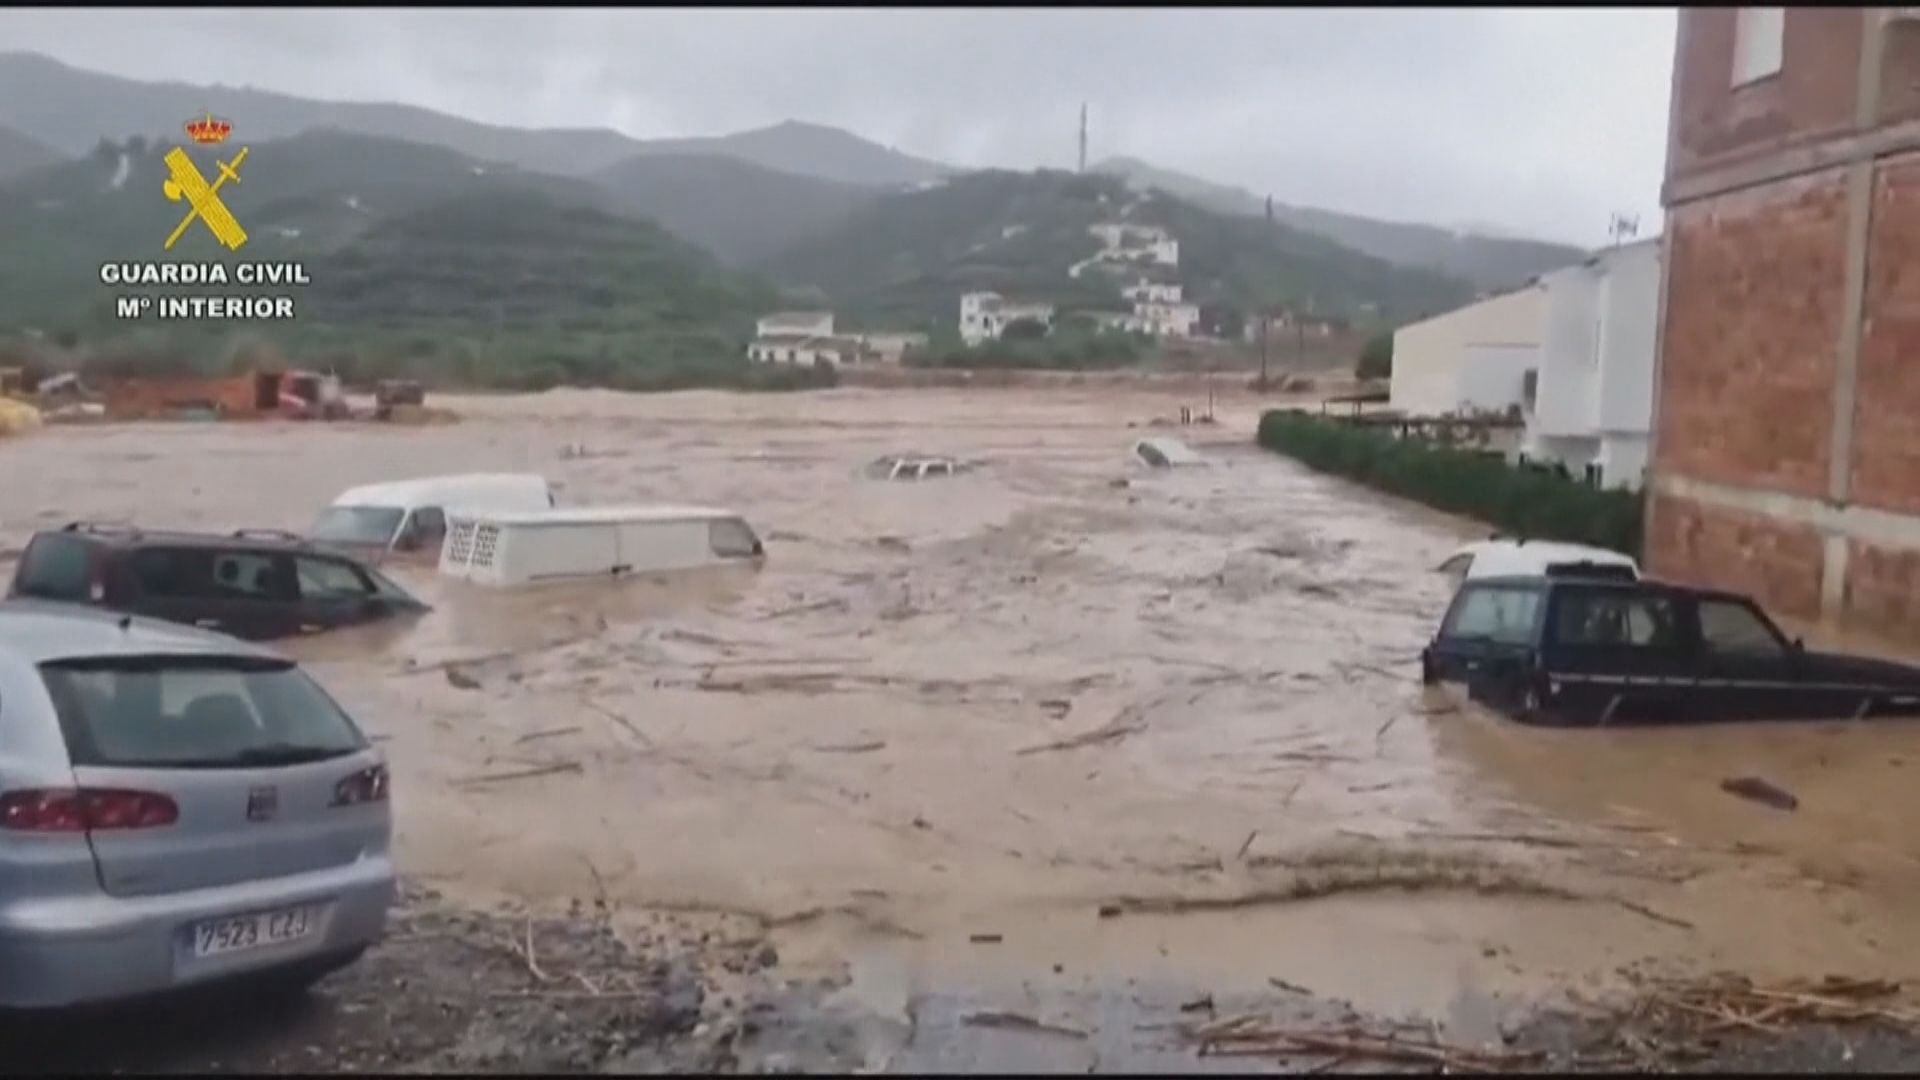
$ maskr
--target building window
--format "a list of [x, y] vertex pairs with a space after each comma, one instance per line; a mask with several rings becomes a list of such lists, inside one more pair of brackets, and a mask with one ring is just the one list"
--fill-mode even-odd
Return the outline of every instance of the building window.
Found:
[[1736, 87], [1778, 74], [1783, 68], [1785, 16], [1785, 7], [1743, 7], [1736, 10], [1732, 85]]

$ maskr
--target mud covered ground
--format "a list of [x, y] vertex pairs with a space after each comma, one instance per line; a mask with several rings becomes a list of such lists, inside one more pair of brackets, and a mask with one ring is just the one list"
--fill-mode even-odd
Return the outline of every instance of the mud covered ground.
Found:
[[[747, 981], [732, 998], [764, 1005], [736, 1066], [1190, 1068], [1195, 1047], [1168, 1027], [1260, 1002], [1307, 1010], [1316, 1026], [1404, 1020], [1452, 1046], [1557, 1038], [1540, 1012], [1631, 994], [1630, 972], [1902, 979], [1920, 967], [1920, 868], [1909, 824], [1920, 810], [1920, 726], [1825, 722], [1597, 732], [1526, 730], [1421, 694], [1412, 663], [1448, 593], [1432, 566], [1481, 528], [1381, 499], [1252, 448], [1255, 403], [1223, 393], [1217, 425], [1180, 429], [1213, 463], [1160, 472], [1129, 462], [1128, 444], [1205, 393], [1072, 384], [1045, 389], [843, 391], [787, 396], [556, 394], [436, 401], [463, 414], [460, 424], [414, 428], [185, 423], [51, 429], [0, 445], [0, 552], [18, 548], [34, 528], [85, 518], [203, 527], [302, 527], [337, 490], [355, 483], [473, 469], [535, 469], [557, 480], [568, 502], [674, 501], [740, 508], [768, 542], [764, 568], [502, 596], [400, 571], [437, 609], [418, 623], [288, 644], [381, 742], [393, 760], [399, 856], [410, 877], [456, 910], [513, 910], [564, 922], [580, 904], [620, 929], [672, 917], [780, 957], [773, 969], [728, 974], [725, 949], [694, 966]], [[861, 475], [871, 458], [912, 449], [982, 460], [982, 468], [951, 480], [888, 484]], [[336, 975], [315, 1000], [352, 999], [426, 946], [400, 938], [361, 972]], [[1729, 797], [1721, 779], [1761, 775], [1800, 798], [1789, 813]], [[669, 1063], [688, 1068], [709, 1046], [686, 1029]], [[440, 1042], [390, 1059], [451, 1067]]]

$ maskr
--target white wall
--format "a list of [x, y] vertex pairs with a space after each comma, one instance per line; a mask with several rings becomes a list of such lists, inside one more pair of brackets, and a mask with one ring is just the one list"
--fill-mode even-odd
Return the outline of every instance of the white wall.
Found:
[[1534, 406], [1529, 423], [1529, 441], [1569, 436], [1592, 436], [1596, 430], [1598, 365], [1596, 334], [1598, 325], [1597, 292], [1602, 279], [1584, 265], [1555, 272], [1543, 278], [1546, 294], [1546, 317]]
[[1469, 344], [1465, 348], [1456, 386], [1454, 411], [1485, 410], [1500, 411], [1523, 403], [1525, 375], [1539, 364], [1539, 344]]
[[1638, 488], [1643, 485], [1648, 456], [1649, 439], [1646, 434], [1620, 434], [1602, 436], [1599, 457], [1602, 468], [1602, 484], [1610, 488]]
[[762, 317], [757, 322], [757, 335], [762, 337], [782, 335], [832, 336], [835, 318], [831, 312], [784, 312]]
[[1603, 484], [1610, 487], [1638, 485], [1644, 469], [1653, 395], [1652, 370], [1661, 269], [1661, 241], [1657, 238], [1609, 250], [1581, 265], [1546, 275], [1541, 281], [1547, 292], [1546, 327], [1534, 412], [1528, 417], [1527, 454], [1540, 459], [1562, 461], [1577, 472], [1589, 461], [1600, 461]]
[[1599, 428], [1605, 432], [1635, 433], [1644, 436], [1650, 428], [1653, 400], [1653, 359], [1656, 343], [1658, 302], [1663, 264], [1663, 244], [1657, 239], [1619, 249], [1605, 257], [1609, 272], [1600, 357]]
[[[1394, 360], [1390, 394], [1390, 407], [1415, 416], [1435, 416], [1458, 411], [1463, 399], [1463, 369], [1467, 368], [1469, 348], [1484, 350], [1475, 371], [1466, 378], [1471, 385], [1468, 399], [1483, 400], [1495, 385], [1505, 385], [1505, 374], [1518, 356], [1534, 362], [1543, 337], [1546, 292], [1536, 284], [1401, 328], [1394, 336]], [[1504, 405], [1522, 401], [1522, 376], [1516, 376]]]

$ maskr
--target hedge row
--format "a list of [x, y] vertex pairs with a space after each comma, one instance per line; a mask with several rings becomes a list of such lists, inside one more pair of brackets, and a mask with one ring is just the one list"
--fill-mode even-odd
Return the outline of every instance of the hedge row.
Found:
[[1603, 490], [1549, 473], [1511, 466], [1496, 456], [1412, 441], [1287, 409], [1263, 413], [1257, 439], [1266, 448], [1295, 458], [1307, 465], [1444, 511], [1484, 520], [1508, 535], [1591, 545], [1639, 556], [1642, 532], [1643, 498], [1639, 492]]

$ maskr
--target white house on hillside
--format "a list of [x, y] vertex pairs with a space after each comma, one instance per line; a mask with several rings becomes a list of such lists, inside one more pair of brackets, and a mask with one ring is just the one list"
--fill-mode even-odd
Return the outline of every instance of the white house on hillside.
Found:
[[1133, 285], [1122, 288], [1122, 297], [1133, 303], [1147, 302], [1178, 303], [1182, 301], [1182, 286], [1178, 283], [1156, 283], [1142, 279]]
[[805, 365], [827, 364], [836, 365], [860, 362], [865, 352], [861, 338], [834, 335], [834, 316], [832, 312], [807, 311], [774, 312], [757, 320], [755, 339], [748, 345], [748, 358], [757, 363]]
[[1546, 289], [1537, 282], [1401, 328], [1395, 333], [1389, 407], [1412, 416], [1437, 416], [1476, 411], [1500, 411], [1525, 404], [1529, 371], [1538, 368], [1546, 306]]
[[978, 292], [965, 294], [961, 297], [959, 327], [963, 342], [970, 346], [999, 337], [1008, 324], [1016, 321], [1030, 320], [1051, 328], [1056, 310], [1052, 304], [1011, 302], [997, 293]]
[[1185, 302], [1137, 301], [1134, 308], [1134, 316], [1126, 323], [1129, 330], [1157, 337], [1193, 338], [1199, 335], [1200, 311], [1198, 305]]
[[757, 320], [756, 336], [761, 338], [791, 335], [814, 336], [831, 336], [834, 332], [834, 314], [830, 311], [784, 311], [766, 315]]
[[1583, 264], [1543, 276], [1546, 295], [1543, 347], [1522, 452], [1530, 458], [1556, 462], [1607, 487], [1639, 487], [1645, 469], [1653, 398], [1653, 362], [1663, 249], [1658, 237], [1606, 250]]

